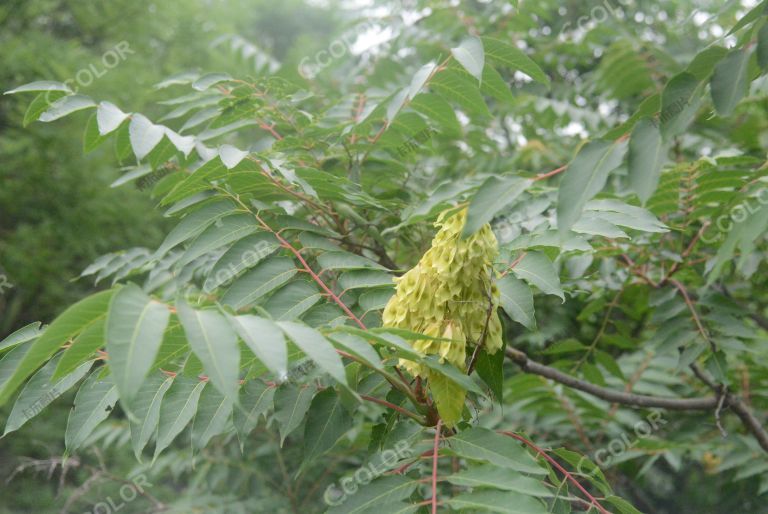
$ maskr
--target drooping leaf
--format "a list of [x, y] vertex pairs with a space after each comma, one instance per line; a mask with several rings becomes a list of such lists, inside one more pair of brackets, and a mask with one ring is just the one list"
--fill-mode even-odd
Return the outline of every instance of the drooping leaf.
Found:
[[119, 290], [112, 298], [105, 325], [106, 345], [113, 382], [116, 386], [124, 405], [128, 406], [141, 385], [144, 378], [154, 362], [170, 317], [170, 312], [167, 306], [150, 298], [137, 285], [129, 284]]
[[308, 410], [315, 392], [313, 385], [309, 385], [298, 387], [291, 384], [284, 384], [276, 389], [274, 396], [275, 416], [279, 429], [282, 447], [286, 437], [296, 430], [303, 420]]
[[583, 146], [570, 164], [565, 172], [558, 191], [557, 226], [561, 234], [567, 232], [579, 218], [587, 201], [593, 197], [604, 188], [609, 173], [620, 165], [626, 148], [625, 144], [599, 140], [594, 140]]
[[344, 411], [340, 397], [333, 388], [327, 388], [316, 395], [313, 399], [308, 412], [304, 438], [304, 464], [313, 461], [332, 448], [340, 437], [352, 427], [352, 417]]
[[53, 380], [53, 374], [62, 357], [58, 356], [49, 362], [34, 375], [25, 386], [18, 397], [8, 418], [3, 436], [20, 428], [27, 422], [38, 414], [57, 398], [66, 392], [85, 376], [93, 364], [93, 360], [82, 364], [69, 374], [58, 380]]
[[661, 133], [657, 125], [648, 119], [644, 119], [636, 124], [629, 141], [628, 160], [629, 177], [630, 185], [641, 200], [645, 204], [657, 187], [662, 166], [666, 158], [666, 149], [662, 141]]
[[0, 388], [0, 405], [4, 404], [20, 384], [43, 363], [47, 360], [69, 339], [75, 336], [106, 315], [111, 298], [116, 290], [107, 290], [92, 295], [78, 302], [67, 309], [57, 318], [53, 322], [38, 339], [34, 341], [12, 374]]
[[205, 386], [206, 382], [194, 380], [179, 376], [174, 381], [164, 397], [161, 404], [155, 453], [155, 459], [179, 435], [194, 417], [202, 390]]
[[136, 419], [130, 423], [130, 427], [132, 447], [137, 460], [141, 461], [141, 454], [152, 436], [156, 435], [160, 417], [160, 411], [163, 399], [174, 381], [173, 377], [165, 377], [159, 374], [152, 374], [142, 383], [135, 400], [131, 405], [132, 411]]
[[288, 359], [285, 338], [279, 326], [269, 319], [247, 314], [236, 316], [227, 316], [230, 322], [237, 333], [265, 366], [281, 381], [287, 377], [287, 367]]
[[485, 62], [485, 57], [483, 47], [483, 43], [479, 37], [471, 37], [466, 39], [457, 47], [451, 49], [452, 55], [467, 71], [479, 81], [482, 81], [482, 75]]
[[240, 354], [235, 333], [224, 316], [220, 313], [211, 309], [201, 310], [194, 309], [181, 299], [177, 304], [177, 314], [181, 322], [192, 350], [202, 363], [205, 371], [215, 387], [233, 403], [237, 402], [237, 395], [239, 380], [239, 372]]
[[96, 369], [81, 386], [75, 398], [74, 406], [69, 415], [65, 435], [66, 452], [70, 454], [83, 445], [97, 426], [108, 417], [118, 398], [117, 388], [111, 381], [100, 378], [102, 369]]

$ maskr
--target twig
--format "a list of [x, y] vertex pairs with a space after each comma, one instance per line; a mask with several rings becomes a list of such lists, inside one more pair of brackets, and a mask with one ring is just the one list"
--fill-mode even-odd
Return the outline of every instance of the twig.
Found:
[[590, 506], [594, 506], [603, 514], [612, 514], [602, 506], [595, 497], [590, 494], [575, 478], [575, 477], [558, 463], [555, 459], [551, 457], [542, 449], [527, 439], [512, 432], [506, 431], [502, 431], [501, 433], [522, 442], [534, 450], [548, 461], [553, 466], [557, 469], [583, 493], [590, 501]]
[[438, 461], [438, 450], [442, 423], [442, 419], [438, 419], [435, 429], [435, 433], [433, 451], [432, 476], [432, 494], [431, 503], [432, 507], [431, 510], [432, 514], [437, 514], [437, 483]]

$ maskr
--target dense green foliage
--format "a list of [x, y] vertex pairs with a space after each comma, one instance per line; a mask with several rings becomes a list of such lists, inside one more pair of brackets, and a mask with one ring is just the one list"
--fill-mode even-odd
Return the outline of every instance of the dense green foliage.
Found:
[[[290, 1], [260, 13], [254, 1], [206, 8], [191, 0], [182, 8], [145, 4], [159, 16], [119, 21], [148, 33], [135, 44], [143, 58], [114, 67], [115, 90], [73, 91], [72, 81], [35, 81], [8, 92], [32, 105], [21, 119], [48, 122], [57, 146], [66, 147], [67, 116], [80, 119], [85, 149], [97, 152], [99, 174], [111, 150], [123, 168], [114, 185], [137, 184], [172, 223], [161, 243], [147, 240], [162, 225], [148, 222], [138, 194], [125, 206], [75, 177], [70, 190], [120, 214], [101, 241], [88, 234], [93, 250], [113, 249], [82, 271], [102, 288], [64, 310], [49, 326], [26, 325], [0, 343], [0, 405], [9, 405], [4, 442], [41, 423], [54, 399], [71, 389], [69, 418], [54, 431], [63, 435], [65, 460], [34, 461], [29, 466], [75, 469], [77, 485], [62, 510], [97, 506], [108, 494], [94, 483], [157, 482], [125, 509], [179, 512], [589, 512], [766, 512], [768, 434], [763, 427], [768, 406], [766, 248], [768, 0], [756, 5], [710, 1], [610, 2], [590, 8], [553, 2], [378, 2], [370, 8], [332, 13]], [[127, 83], [121, 74], [145, 73], [150, 51], [173, 69], [194, 68], [149, 85]], [[61, 22], [94, 19], [88, 34], [116, 30], [103, 15], [69, 5]], [[11, 262], [23, 260], [30, 240], [21, 222], [3, 242]], [[17, 195], [40, 186], [25, 180], [2, 202], [26, 212]], [[20, 162], [45, 143], [30, 141], [11, 152]], [[133, 233], [142, 247], [114, 246], [124, 231]], [[177, 29], [158, 40], [173, 12]], [[52, 281], [29, 265], [30, 280]], [[53, 274], [65, 265], [43, 258]]]

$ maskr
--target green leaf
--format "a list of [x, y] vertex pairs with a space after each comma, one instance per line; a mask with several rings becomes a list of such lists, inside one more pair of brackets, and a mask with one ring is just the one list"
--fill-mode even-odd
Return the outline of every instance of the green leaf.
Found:
[[220, 257], [208, 275], [203, 287], [204, 291], [211, 292], [239, 276], [241, 272], [254, 266], [274, 252], [280, 245], [272, 233], [260, 232], [244, 238], [238, 241]]
[[88, 359], [100, 348], [105, 344], [105, 319], [100, 319], [92, 324], [76, 337], [69, 348], [64, 351], [53, 377], [55, 379], [60, 378], [74, 371], [77, 367]]
[[108, 134], [119, 128], [124, 121], [131, 115], [127, 113], [125, 113], [113, 104], [105, 101], [106, 102], [100, 102], [96, 111], [96, 119], [98, 127], [98, 133], [103, 136]]
[[41, 327], [41, 322], [32, 322], [13, 332], [0, 342], [0, 352], [13, 348], [21, 344], [32, 340], [40, 336], [44, 331]]
[[467, 237], [473, 234], [492, 219], [496, 213], [511, 203], [531, 185], [531, 180], [508, 176], [492, 176], [485, 180], [479, 189], [472, 197], [469, 204], [466, 222], [462, 232], [462, 237]]
[[241, 309], [254, 303], [268, 293], [283, 285], [295, 275], [298, 271], [294, 262], [291, 258], [277, 256], [261, 262], [233, 283], [222, 297], [221, 302], [237, 310]]
[[177, 303], [177, 314], [181, 322], [192, 350], [202, 363], [205, 371], [215, 387], [231, 401], [236, 403], [239, 384], [239, 373], [240, 353], [237, 342], [237, 337], [224, 316], [215, 310], [196, 310], [192, 308], [184, 301], [180, 299]]
[[499, 289], [501, 306], [511, 319], [519, 323], [529, 330], [536, 330], [536, 319], [533, 308], [533, 293], [530, 288], [521, 280], [507, 274], [496, 282]]
[[304, 280], [296, 280], [291, 282], [274, 293], [264, 305], [264, 309], [270, 314], [273, 319], [280, 321], [293, 321], [303, 314], [319, 301], [323, 297], [314, 283]]
[[548, 86], [550, 85], [550, 80], [537, 64], [526, 55], [523, 51], [508, 43], [494, 38], [487, 37], [483, 37], [482, 40], [485, 51], [485, 55], [490, 59], [500, 63], [512, 69], [521, 71], [536, 81]]
[[478, 85], [472, 81], [471, 76], [465, 72], [450, 68], [435, 74], [430, 84], [432, 89], [448, 100], [454, 101], [464, 109], [471, 115], [475, 115], [485, 119], [490, 118], [491, 114], [480, 92]]
[[756, 55], [757, 53], [757, 62], [760, 68], [764, 70], [768, 69], [768, 24], [764, 24], [758, 33]]
[[54, 81], [36, 81], [31, 83], [26, 84], [5, 92], [5, 95], [27, 92], [37, 92], [58, 91], [70, 94], [74, 93], [66, 84]]
[[10, 396], [28, 376], [44, 362], [50, 358], [67, 340], [81, 332], [97, 321], [105, 316], [112, 296], [116, 290], [107, 290], [90, 296], [78, 302], [67, 309], [58, 317], [32, 345], [7, 381], [0, 389], [0, 405], [4, 404]]
[[579, 218], [587, 201], [593, 197], [603, 189], [609, 173], [620, 165], [626, 148], [625, 144], [599, 140], [594, 140], [584, 145], [569, 165], [560, 184], [558, 193], [557, 222], [559, 232], [564, 235]]
[[158, 259], [163, 256], [171, 249], [179, 244], [192, 238], [203, 232], [206, 228], [221, 218], [235, 211], [235, 206], [230, 200], [221, 200], [214, 202], [208, 203], [185, 216], [181, 221], [168, 235], [155, 253], [153, 258]]
[[493, 354], [489, 354], [487, 350], [484, 348], [479, 351], [475, 368], [479, 376], [488, 386], [498, 402], [501, 403], [503, 399], [503, 385], [504, 381], [503, 366], [505, 357], [503, 349], [497, 351]]
[[352, 417], [344, 411], [340, 397], [333, 388], [328, 388], [315, 395], [309, 408], [304, 437], [304, 465], [316, 459], [334, 446], [340, 437], [352, 427]]
[[38, 120], [42, 122], [49, 122], [54, 121], [77, 111], [95, 107], [95, 102], [89, 97], [82, 95], [72, 95], [63, 97], [53, 102], [49, 108], [39, 116]]
[[711, 95], [716, 109], [721, 116], [730, 116], [738, 103], [746, 94], [749, 86], [748, 69], [750, 54], [745, 50], [735, 50], [723, 59], [716, 67], [710, 82]]
[[227, 429], [233, 409], [233, 402], [214, 388], [205, 388], [202, 393], [198, 405], [198, 409], [193, 421], [192, 434], [192, 442], [193, 448], [202, 449], [207, 445], [211, 438], [222, 433]]
[[430, 372], [428, 380], [429, 388], [441, 419], [447, 428], [452, 428], [461, 420], [465, 402], [466, 393], [466, 389], [461, 386], [449, 378], [445, 374], [438, 372]]
[[23, 343], [14, 347], [4, 355], [0, 361], [0, 387], [7, 383], [20, 363], [31, 348], [31, 344]]
[[564, 301], [564, 293], [561, 287], [558, 274], [553, 264], [546, 255], [540, 252], [530, 251], [511, 270], [517, 277], [537, 287], [545, 293], [554, 295], [559, 297]]
[[131, 118], [129, 129], [130, 142], [136, 159], [140, 161], [150, 153], [160, 142], [163, 138], [164, 134], [164, 127], [153, 123], [147, 118], [141, 114], [136, 113]]
[[170, 316], [170, 312], [167, 306], [150, 298], [137, 285], [129, 284], [122, 288], [113, 296], [106, 321], [106, 346], [109, 357], [109, 366], [112, 373], [112, 379], [116, 386], [123, 404], [127, 407], [141, 386], [143, 380], [153, 363], [160, 347]]
[[191, 262], [201, 256], [230, 243], [237, 241], [259, 230], [259, 226], [253, 216], [244, 214], [227, 216], [222, 219], [217, 220], [198, 236], [179, 260], [178, 266], [183, 266]]
[[108, 417], [118, 398], [116, 386], [108, 380], [100, 380], [103, 369], [95, 369], [80, 388], [75, 398], [74, 406], [69, 415], [65, 435], [65, 444], [67, 453], [70, 454], [84, 444], [95, 428]]
[[499, 491], [474, 491], [470, 493], [463, 493], [447, 500], [447, 504], [457, 509], [471, 509], [475, 512], [492, 512], [508, 514], [547, 514], [549, 511], [542, 502], [526, 494], [520, 494], [507, 491], [503, 492]]
[[300, 388], [290, 384], [282, 384], [276, 391], [274, 395], [275, 417], [279, 429], [282, 447], [286, 437], [292, 433], [301, 423], [308, 410], [315, 392], [314, 385], [307, 385]]
[[163, 399], [161, 404], [155, 453], [155, 459], [176, 438], [189, 423], [195, 415], [200, 396], [206, 382], [190, 379], [179, 375], [175, 380]]
[[669, 140], [684, 132], [693, 119], [702, 101], [702, 96], [700, 92], [700, 81], [694, 76], [686, 71], [673, 77], [666, 85], [662, 93], [660, 121], [662, 134], [665, 140]]
[[413, 99], [418, 95], [430, 76], [436, 68], [437, 66], [434, 62], [430, 62], [421, 67], [413, 77], [410, 84], [408, 92], [408, 98]]
[[538, 464], [516, 441], [511, 438], [481, 427], [477, 427], [461, 432], [450, 439], [450, 447], [455, 454], [468, 459], [485, 462], [501, 467], [536, 475], [546, 475], [547, 471]]
[[25, 127], [30, 123], [38, 120], [41, 114], [50, 108], [51, 104], [62, 97], [65, 94], [61, 92], [45, 92], [38, 94], [28, 107], [23, 120], [23, 126]]
[[361, 256], [347, 252], [341, 251], [329, 251], [322, 254], [318, 257], [317, 261], [321, 268], [330, 270], [341, 269], [377, 269], [386, 270], [385, 267], [371, 260]]
[[258, 380], [251, 380], [241, 387], [239, 398], [240, 398], [240, 408], [235, 408], [233, 416], [234, 425], [236, 429], [242, 447], [247, 437], [256, 427], [259, 421], [262, 416], [266, 417], [266, 413], [273, 405], [276, 388], [268, 385]]
[[287, 366], [288, 362], [286, 344], [283, 333], [280, 328], [273, 321], [252, 315], [241, 315], [239, 316], [228, 316], [229, 321], [235, 330], [246, 344], [266, 367], [275, 374], [279, 381], [285, 380], [287, 376]]
[[438, 124], [445, 134], [452, 137], [458, 137], [462, 131], [461, 125], [458, 120], [454, 110], [448, 102], [439, 95], [432, 93], [421, 93], [414, 98], [410, 103], [410, 107], [420, 113], [426, 116]]
[[333, 345], [318, 331], [308, 326], [293, 322], [284, 321], [276, 323], [296, 345], [324, 371], [343, 385], [347, 385], [346, 376], [343, 364]]
[[383, 287], [392, 287], [394, 284], [392, 275], [388, 271], [370, 270], [356, 270], [354, 271], [349, 271], [341, 275], [338, 282], [339, 286], [345, 291], [364, 288]]
[[131, 407], [136, 420], [129, 423], [130, 427], [132, 447], [137, 460], [141, 461], [141, 454], [152, 436], [156, 434], [160, 418], [160, 411], [164, 396], [174, 382], [173, 378], [157, 374], [152, 374], [142, 383], [136, 398]]
[[541, 480], [526, 476], [515, 470], [502, 468], [485, 464], [487, 465], [475, 466], [446, 478], [449, 483], [461, 486], [475, 488], [491, 488], [520, 493], [525, 495], [545, 498], [553, 496], [553, 492], [543, 485]]
[[662, 136], [657, 124], [646, 118], [636, 124], [629, 141], [628, 160], [629, 180], [630, 186], [638, 196], [644, 205], [657, 188], [662, 167], [666, 159], [666, 149], [662, 141]]
[[466, 39], [457, 47], [451, 49], [452, 55], [467, 71], [479, 81], [482, 81], [482, 77], [485, 59], [482, 41], [477, 37], [471, 37]]
[[501, 102], [506, 103], [511, 105], [515, 103], [515, 98], [507, 83], [498, 72], [491, 65], [486, 65], [483, 71], [481, 87], [481, 91], [483, 94], [491, 96]]
[[347, 495], [336, 505], [327, 511], [327, 514], [361, 514], [381, 511], [385, 507], [391, 505], [399, 505], [401, 501], [411, 496], [418, 486], [418, 482], [407, 477], [399, 475], [391, 475], [378, 478], [358, 489], [355, 484], [353, 492]]
[[52, 381], [54, 371], [59, 362], [61, 357], [60, 356], [50, 361], [34, 375], [25, 386], [18, 397], [8, 418], [3, 436], [18, 429], [38, 414], [48, 405], [75, 385], [78, 381], [84, 377], [93, 365], [93, 361], [89, 361], [82, 364], [71, 373], [56, 381]]

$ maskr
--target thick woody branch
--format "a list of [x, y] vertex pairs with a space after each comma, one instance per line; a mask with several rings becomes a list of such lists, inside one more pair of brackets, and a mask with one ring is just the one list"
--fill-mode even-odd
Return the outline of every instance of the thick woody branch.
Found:
[[[729, 407], [740, 419], [745, 428], [753, 435], [764, 450], [768, 453], [768, 434], [759, 421], [739, 397], [727, 392], [721, 405], [721, 398], [717, 396], [685, 399], [659, 397], [622, 392], [598, 386], [586, 381], [576, 378], [551, 367], [530, 360], [525, 353], [507, 346], [505, 354], [526, 372], [541, 376], [608, 401], [625, 405], [644, 408], [660, 408], [670, 410], [705, 410], [716, 409], [719, 405]], [[694, 374], [717, 392], [715, 383], [694, 366]]]

